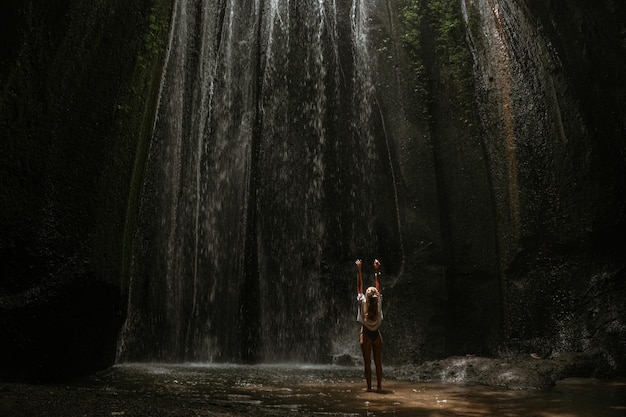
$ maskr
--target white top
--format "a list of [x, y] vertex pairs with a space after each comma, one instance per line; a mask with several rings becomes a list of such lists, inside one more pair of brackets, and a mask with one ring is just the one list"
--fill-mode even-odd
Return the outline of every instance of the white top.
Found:
[[358, 322], [365, 326], [368, 330], [373, 331], [377, 330], [380, 326], [383, 318], [382, 308], [382, 304], [383, 298], [381, 293], [379, 293], [378, 312], [376, 321], [365, 320], [365, 313], [366, 297], [364, 293], [359, 293], [357, 296], [358, 307], [357, 312], [357, 322]]

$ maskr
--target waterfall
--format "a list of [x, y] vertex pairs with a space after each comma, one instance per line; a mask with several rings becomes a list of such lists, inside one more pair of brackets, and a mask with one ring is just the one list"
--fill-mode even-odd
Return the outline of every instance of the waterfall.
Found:
[[376, 232], [375, 200], [379, 189], [389, 187], [377, 154], [388, 154], [379, 144], [380, 124], [372, 110], [375, 95], [368, 45], [368, 4], [362, 0], [354, 0], [350, 6], [332, 1], [291, 2], [286, 0], [257, 1], [244, 5], [234, 0], [222, 0], [211, 3], [194, 0], [177, 0], [174, 4], [170, 41], [162, 81], [161, 93], [146, 170], [137, 230], [135, 234], [127, 321], [119, 345], [119, 360], [240, 361], [252, 357], [268, 361], [298, 360], [319, 361], [347, 349], [340, 343], [352, 317], [353, 285], [337, 284], [337, 280], [353, 284], [353, 274], [346, 275], [340, 270], [360, 254], [372, 255], [380, 245]]

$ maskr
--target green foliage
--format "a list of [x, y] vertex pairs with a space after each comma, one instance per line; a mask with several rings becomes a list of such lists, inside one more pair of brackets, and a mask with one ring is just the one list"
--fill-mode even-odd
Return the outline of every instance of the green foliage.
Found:
[[[476, 117], [475, 112], [472, 58], [466, 39], [466, 25], [462, 18], [459, 1], [455, 0], [404, 0], [399, 8], [399, 20], [402, 31], [401, 36], [403, 47], [406, 53], [410, 57], [417, 87], [415, 91], [423, 96], [434, 93], [428, 91], [429, 77], [435, 77], [444, 87], [448, 95], [454, 96], [457, 108], [454, 114], [462, 124], [472, 126]], [[425, 44], [434, 45], [434, 57], [432, 50], [425, 50]]]
[[418, 2], [414, 0], [407, 0], [400, 6], [400, 21], [404, 29], [401, 38], [404, 46], [416, 55], [419, 55], [421, 40], [421, 32], [420, 28], [422, 19], [420, 7]]
[[431, 25], [435, 34], [436, 50], [439, 63], [441, 77], [451, 88], [455, 90], [455, 94], [458, 98], [457, 102], [459, 107], [458, 119], [467, 125], [472, 125], [472, 121], [476, 118], [475, 114], [474, 91], [474, 83], [472, 63], [472, 57], [466, 39], [466, 25], [462, 18], [459, 2], [454, 0], [437, 0], [427, 2], [431, 19]]
[[423, 17], [420, 2], [416, 0], [404, 0], [399, 7], [400, 39], [404, 50], [409, 60], [409, 71], [412, 78], [407, 81], [415, 96], [418, 105], [426, 114], [426, 106], [424, 105], [427, 95], [425, 71], [422, 49], [422, 33], [421, 29]]
[[[144, 53], [139, 58], [140, 63], [144, 65], [160, 55], [164, 52], [165, 40], [169, 26], [169, 18], [163, 9], [160, 2], [152, 5], [150, 17], [149, 18], [149, 26], [144, 38]], [[170, 3], [166, 1], [161, 3], [168, 4]]]

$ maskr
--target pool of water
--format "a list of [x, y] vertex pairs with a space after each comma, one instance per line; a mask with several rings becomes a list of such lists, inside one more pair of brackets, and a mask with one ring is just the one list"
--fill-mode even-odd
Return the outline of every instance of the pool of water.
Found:
[[367, 392], [360, 367], [286, 365], [267, 365], [251, 366], [188, 364], [183, 365], [132, 364], [118, 366], [72, 383], [42, 385], [0, 384], [0, 416], [24, 416], [29, 415], [52, 416], [236, 416], [244, 415], [287, 416], [488, 416], [593, 417], [626, 416], [626, 381], [604, 381], [592, 379], [566, 379], [547, 390], [507, 390], [479, 385], [407, 382], [385, 379], [382, 393]]

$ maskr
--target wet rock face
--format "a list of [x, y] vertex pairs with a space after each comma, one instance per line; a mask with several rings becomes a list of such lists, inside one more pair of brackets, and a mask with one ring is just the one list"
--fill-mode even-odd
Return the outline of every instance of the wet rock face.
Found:
[[[624, 218], [623, 213], [625, 176], [623, 131], [625, 123], [624, 113], [615, 112], [624, 93], [624, 84], [616, 71], [624, 71], [624, 24], [614, 17], [623, 14], [623, 6], [606, 1], [604, 7], [565, 2], [465, 1], [469, 38], [476, 64], [477, 89], [496, 207], [499, 256], [506, 289], [503, 296], [506, 309], [505, 337], [510, 341], [509, 348], [527, 350], [534, 346], [544, 351], [580, 351], [600, 347], [605, 350], [606, 360], [623, 371], [624, 346], [608, 340], [623, 338], [624, 303], [609, 299], [613, 291], [620, 293], [624, 278]], [[606, 305], [602, 312], [595, 306]]]
[[[399, 281], [400, 294], [411, 294], [417, 301], [410, 306], [419, 311], [414, 317], [408, 304], [390, 306], [402, 329], [415, 329], [414, 333], [388, 329], [414, 359], [433, 355], [474, 353], [502, 354], [531, 352], [582, 351], [603, 346], [607, 362], [623, 370], [624, 346], [606, 340], [619, 339], [624, 318], [624, 304], [608, 300], [609, 287], [621, 293], [624, 265], [624, 169], [624, 115], [616, 113], [625, 89], [614, 68], [624, 69], [624, 24], [612, 17], [624, 9], [609, 1], [604, 12], [576, 3], [467, 0], [446, 10], [445, 3], [398, 2], [396, 25], [402, 52], [395, 61], [378, 55], [383, 107], [408, 117], [389, 117], [386, 121], [400, 155], [398, 172], [404, 182], [402, 197], [414, 197], [402, 228], [430, 244], [425, 252], [417, 245], [406, 263], [417, 262], [403, 278], [418, 277]], [[395, 72], [396, 80], [418, 79], [410, 99], [393, 89], [393, 76], [385, 80], [383, 74]], [[607, 300], [610, 306], [603, 314], [591, 307]], [[455, 16], [463, 21], [464, 33], [455, 33]], [[415, 109], [427, 109], [427, 119], [417, 118]], [[460, 44], [471, 53], [467, 58], [453, 46]], [[598, 52], [583, 52], [592, 43]], [[601, 30], [594, 22], [607, 22]], [[410, 222], [410, 214], [423, 222]], [[436, 260], [446, 266], [437, 270]], [[468, 71], [463, 62], [474, 65]], [[610, 325], [598, 325], [603, 318]], [[580, 30], [591, 25], [595, 30]]]
[[72, 1], [49, 1], [4, 2], [1, 7], [0, 120], [0, 267], [0, 378], [44, 379], [81, 373], [113, 364], [117, 334], [123, 315], [121, 275], [124, 227], [136, 148], [144, 109], [140, 106], [133, 110], [133, 99], [145, 104], [148, 99], [146, 89], [136, 69], [137, 56], [143, 54], [142, 67], [151, 68], [144, 47], [157, 47], [146, 34], [150, 26], [151, 2], [139, 0], [120, 4], [84, 4]]

